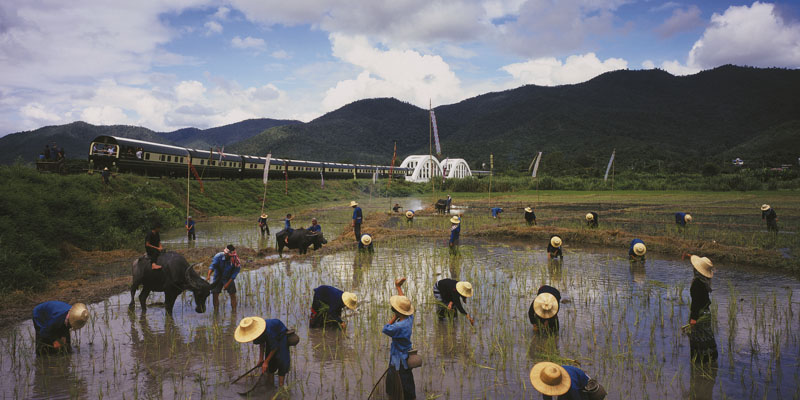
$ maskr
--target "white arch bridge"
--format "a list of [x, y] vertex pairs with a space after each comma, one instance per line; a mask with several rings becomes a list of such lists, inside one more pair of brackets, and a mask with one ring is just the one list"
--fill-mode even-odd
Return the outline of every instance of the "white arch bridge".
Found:
[[[447, 179], [468, 177], [474, 174], [465, 160], [458, 158], [446, 158], [440, 162], [437, 158], [427, 155], [411, 155], [404, 159], [399, 168], [409, 168], [409, 172], [406, 174], [405, 179], [412, 182], [428, 182], [431, 177], [441, 177], [443, 176]], [[485, 171], [476, 171], [476, 175], [481, 174]]]

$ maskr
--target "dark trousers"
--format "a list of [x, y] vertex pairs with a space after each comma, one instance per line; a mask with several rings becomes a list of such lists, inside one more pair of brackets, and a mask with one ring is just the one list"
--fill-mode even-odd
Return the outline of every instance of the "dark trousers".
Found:
[[778, 231], [778, 226], [776, 221], [774, 220], [767, 220], [767, 226], [768, 232], [773, 232], [777, 233]]
[[354, 233], [356, 241], [358, 241], [360, 244], [361, 234], [361, 224], [355, 224], [354, 227]]
[[386, 378], [386, 391], [389, 398], [394, 399], [412, 400], [416, 398], [415, 388], [415, 384], [412, 370], [401, 366], [400, 370], [396, 370], [393, 366], [390, 366]]
[[193, 230], [189, 230], [191, 231], [187, 231], [187, 240], [196, 240], [195, 231]]
[[270, 233], [268, 226], [266, 224], [262, 226], [260, 226], [261, 234], [263, 237], [265, 234], [267, 235], [271, 234]]

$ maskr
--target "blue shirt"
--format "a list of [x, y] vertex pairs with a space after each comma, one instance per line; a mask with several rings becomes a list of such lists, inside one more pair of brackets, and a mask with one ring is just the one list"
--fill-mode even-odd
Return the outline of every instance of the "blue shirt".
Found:
[[210, 270], [214, 271], [214, 282], [220, 281], [224, 284], [229, 280], [234, 280], [240, 271], [240, 267], [234, 266], [231, 259], [226, 260], [224, 252], [220, 252], [215, 255], [209, 268]]
[[290, 364], [290, 357], [286, 334], [287, 330], [286, 326], [279, 319], [266, 319], [266, 329], [260, 336], [253, 341], [254, 344], [265, 345], [266, 357], [271, 350], [276, 349], [276, 354], [272, 357], [277, 360], [279, 364], [287, 370]]
[[285, 228], [287, 231], [292, 229], [291, 226], [291, 221], [288, 219], [286, 219], [284, 220], [285, 224]]
[[390, 324], [386, 324], [381, 332], [391, 337], [392, 341], [390, 351], [390, 365], [399, 371], [401, 366], [407, 369], [408, 367], [407, 363], [408, 353], [411, 349], [412, 344], [411, 339], [414, 315], [411, 315], [400, 321]]
[[352, 218], [355, 224], [361, 224], [363, 219], [362, 210], [360, 207], [355, 207], [353, 212], [353, 216]]
[[188, 232], [194, 232], [195, 230], [195, 224], [194, 220], [187, 220], [186, 224], [189, 228]]
[[491, 208], [491, 212], [493, 217], [497, 217], [497, 215], [503, 212], [503, 209], [498, 207], [494, 207], [496, 208]]
[[460, 235], [460, 224], [455, 224], [455, 226], [451, 227], [450, 243], [453, 243], [454, 241], [459, 239]]
[[634, 251], [634, 246], [639, 243], [644, 244], [644, 242], [640, 239], [636, 238], [632, 240], [632, 241], [629, 248], [629, 255], [633, 256], [637, 256], [636, 255]]
[[684, 226], [685, 226], [686, 223], [685, 220], [686, 213], [677, 212], [679, 213], [675, 213], [675, 218], [676, 224], [678, 224]]
[[341, 315], [344, 305], [342, 298], [343, 291], [334, 287], [326, 285], [322, 285], [314, 289], [314, 300], [318, 300], [328, 306], [328, 318], [335, 320], [341, 323]]
[[37, 332], [45, 342], [51, 343], [60, 338], [70, 334], [65, 322], [69, 311], [71, 307], [68, 303], [57, 301], [47, 301], [36, 306], [33, 311], [33, 319]]
[[[571, 366], [562, 366], [567, 372], [571, 380], [571, 385], [569, 391], [563, 395], [556, 397], [561, 400], [582, 400], [583, 398], [580, 391], [587, 385], [589, 378], [581, 369]], [[549, 396], [543, 395], [543, 400], [549, 400], [553, 398]]]
[[313, 225], [309, 226], [308, 231], [317, 233], [321, 233], [321, 227], [318, 223], [317, 225]]

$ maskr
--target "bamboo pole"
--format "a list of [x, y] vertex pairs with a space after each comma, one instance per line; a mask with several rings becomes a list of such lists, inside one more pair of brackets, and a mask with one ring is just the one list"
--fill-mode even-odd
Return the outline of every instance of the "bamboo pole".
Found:
[[187, 156], [187, 197], [186, 218], [187, 223], [190, 211], [190, 183], [191, 161], [191, 156]]

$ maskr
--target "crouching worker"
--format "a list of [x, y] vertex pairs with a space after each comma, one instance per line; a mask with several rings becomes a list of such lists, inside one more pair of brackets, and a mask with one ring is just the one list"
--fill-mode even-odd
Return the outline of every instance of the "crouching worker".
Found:
[[582, 399], [601, 400], [605, 398], [606, 394], [605, 389], [594, 380], [587, 376], [585, 372], [578, 368], [573, 366], [560, 366], [551, 362], [539, 362], [530, 370], [530, 379], [533, 387], [541, 393], [544, 400], [550, 400], [554, 397], [561, 400], [573, 400]]
[[562, 239], [557, 235], [552, 235], [548, 243], [547, 251], [549, 259], [559, 258], [563, 260], [563, 255], [561, 247], [562, 245]]
[[598, 214], [595, 212], [590, 212], [585, 215], [586, 222], [588, 228], [593, 229], [598, 228]]
[[457, 281], [453, 279], [446, 278], [435, 283], [433, 290], [434, 297], [437, 301], [437, 313], [440, 320], [444, 319], [445, 317], [456, 318], [459, 312], [466, 315], [471, 324], [474, 325], [474, 319], [463, 307], [462, 302], [473, 295], [471, 283], [464, 281]]
[[636, 238], [632, 240], [629, 249], [629, 256], [631, 261], [636, 262], [645, 262], [646, 247], [644, 243], [641, 239]]
[[415, 214], [413, 210], [407, 210], [405, 213], [407, 226], [413, 224], [413, 220], [415, 216]]
[[386, 384], [386, 391], [390, 398], [399, 398], [401, 393], [404, 400], [416, 399], [414, 376], [408, 364], [409, 351], [412, 347], [411, 337], [414, 319], [414, 307], [404, 294], [401, 286], [407, 278], [399, 278], [394, 281], [398, 295], [390, 297], [390, 303], [393, 315], [389, 321], [383, 328], [382, 332], [392, 339], [390, 350], [390, 361], [387, 373]]
[[241, 320], [234, 333], [235, 340], [240, 343], [246, 343], [251, 342], [260, 346], [259, 359], [262, 373], [267, 374], [268, 383], [274, 386], [274, 373], [278, 374], [278, 386], [282, 387], [285, 383], [285, 377], [290, 367], [290, 356], [289, 347], [297, 344], [298, 339], [296, 335], [287, 335], [287, 327], [278, 319], [265, 319], [258, 317], [246, 317]]
[[776, 213], [772, 207], [766, 203], [761, 206], [762, 216], [762, 220], [766, 220], [767, 228], [768, 232], [773, 232], [777, 233], [779, 231], [777, 223], [778, 218]]
[[528, 226], [536, 225], [536, 216], [532, 207], [529, 206], [524, 209], [525, 213], [524, 214], [524, 218]]
[[693, 217], [689, 214], [681, 212], [677, 212], [679, 213], [675, 213], [675, 221], [677, 226], [678, 224], [679, 229], [685, 228], [687, 223], [691, 223]]
[[314, 295], [311, 308], [310, 323], [310, 328], [320, 328], [330, 323], [335, 323], [344, 330], [347, 322], [343, 322], [341, 316], [344, 306], [355, 311], [357, 304], [357, 296], [352, 293], [343, 291], [337, 288], [326, 285], [322, 285], [314, 289]]
[[359, 242], [358, 246], [358, 250], [364, 252], [362, 251], [367, 251], [367, 252], [371, 253], [375, 252], [372, 244], [372, 239], [370, 235], [368, 234], [363, 234]]
[[229, 245], [221, 252], [216, 254], [213, 258], [207, 276], [206, 280], [209, 281], [213, 272], [214, 280], [212, 283], [212, 299], [215, 313], [218, 311], [219, 303], [219, 295], [222, 290], [226, 290], [230, 296], [232, 313], [236, 313], [237, 307], [237, 300], [235, 279], [240, 271], [241, 267], [240, 261], [233, 245]]
[[531, 304], [528, 311], [529, 319], [535, 332], [548, 333], [557, 333], [559, 329], [558, 311], [559, 311], [561, 298], [560, 293], [556, 288], [547, 285], [543, 285], [539, 289], [535, 298]]
[[490, 208], [491, 213], [493, 218], [496, 219], [500, 217], [500, 214], [504, 212], [502, 208], [498, 207], [493, 207], [495, 208]]
[[35, 348], [37, 354], [46, 354], [62, 352], [71, 352], [71, 346], [70, 329], [75, 330], [82, 328], [89, 319], [89, 313], [87, 307], [82, 303], [76, 303], [71, 306], [67, 303], [59, 301], [47, 301], [36, 306], [33, 310], [33, 323], [35, 330]]

